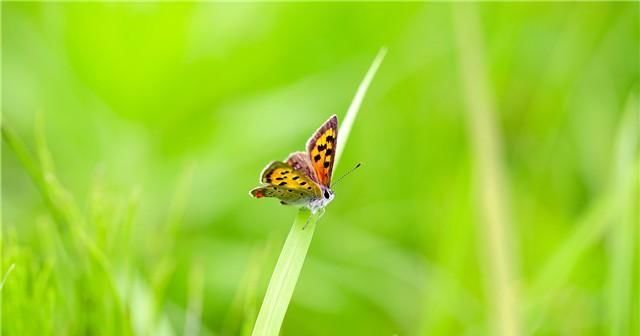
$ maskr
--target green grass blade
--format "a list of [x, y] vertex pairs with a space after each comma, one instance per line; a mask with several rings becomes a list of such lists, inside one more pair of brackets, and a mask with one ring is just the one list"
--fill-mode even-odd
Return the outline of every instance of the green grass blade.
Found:
[[309, 210], [300, 210], [297, 215], [284, 245], [268, 287], [267, 292], [260, 311], [254, 328], [253, 335], [278, 335], [283, 320], [290, 300], [312, 239], [315, 228], [315, 224], [316, 218], [312, 219], [308, 226], [303, 230], [302, 228], [305, 224], [310, 214]]
[[0, 282], [0, 292], [1, 292], [8, 277], [14, 269], [15, 267], [15, 263], [14, 263], [12, 264], [11, 264]]
[[10, 127], [3, 123], [1, 130], [3, 140], [4, 140], [7, 145], [15, 154], [17, 158], [36, 186], [41, 191], [45, 201], [57, 221], [64, 221], [63, 216], [55, 205], [49, 194], [45, 193], [46, 187], [46, 183], [42, 174], [36, 162], [34, 161], [25, 144], [18, 138]]
[[[616, 219], [617, 223], [612, 223], [610, 242], [610, 263], [608, 297], [608, 321], [610, 335], [626, 335], [633, 334], [629, 329], [632, 318], [631, 312], [632, 308], [634, 269], [634, 250], [637, 226], [635, 221], [634, 210], [637, 201], [632, 197], [620, 200], [621, 208], [620, 215]], [[615, 183], [619, 188], [627, 182], [624, 177], [631, 176], [631, 185], [638, 187], [638, 177], [633, 170], [635, 157], [637, 153], [639, 135], [637, 126], [638, 116], [638, 107], [636, 99], [632, 93], [628, 100], [618, 133]], [[636, 196], [638, 191], [634, 189]]]
[[337, 166], [344, 150], [352, 128], [367, 90], [386, 54], [387, 50], [386, 48], [382, 48], [378, 53], [360, 85], [349, 108], [345, 117], [341, 122], [341, 126], [339, 130], [339, 135], [337, 141], [337, 145], [335, 162], [335, 166]]
[[66, 230], [70, 222], [78, 220], [77, 210], [64, 189], [59, 185], [53, 168], [53, 164], [44, 137], [44, 127], [42, 117], [37, 120], [35, 136], [37, 141], [37, 154], [39, 162], [35, 161], [28, 148], [6, 123], [3, 123], [1, 130], [3, 140], [14, 153], [25, 170], [41, 194], [53, 216], [62, 231]]
[[[526, 308], [528, 319], [528, 331], [534, 333], [548, 313], [546, 308], [567, 280], [586, 250], [595, 246], [608, 233], [612, 233], [612, 254], [609, 295], [607, 314], [609, 330], [611, 335], [629, 334], [624, 329], [630, 327], [632, 304], [631, 285], [633, 278], [631, 274], [635, 233], [633, 223], [628, 217], [632, 215], [638, 190], [637, 172], [640, 167], [640, 159], [637, 155], [637, 131], [633, 126], [638, 117], [627, 111], [626, 117], [622, 121], [618, 136], [617, 148], [611, 186], [586, 212], [576, 224], [577, 228], [541, 270], [532, 283], [528, 292], [529, 302]], [[627, 107], [628, 111], [634, 108]]]
[[520, 325], [518, 311], [518, 291], [516, 285], [516, 274], [512, 246], [514, 238], [510, 233], [511, 225], [508, 212], [507, 184], [502, 163], [503, 156], [501, 138], [496, 119], [496, 113], [490, 90], [490, 85], [485, 62], [483, 58], [484, 53], [479, 18], [476, 8], [473, 4], [458, 4], [453, 10], [461, 80], [463, 86], [467, 108], [467, 121], [472, 150], [478, 193], [476, 198], [481, 218], [478, 224], [480, 243], [486, 254], [487, 272], [487, 292], [492, 309], [494, 333], [500, 335], [514, 336], [520, 334]]
[[[281, 252], [268, 286], [252, 335], [257, 336], [274, 336], [278, 335], [291, 298], [315, 230], [316, 223], [320, 216], [315, 216], [309, 220], [309, 225], [306, 224], [311, 212], [302, 208], [298, 213]], [[386, 49], [382, 48], [379, 52], [360, 85], [339, 131], [335, 166], [337, 166], [340, 157], [346, 145], [352, 127], [366, 92], [386, 53]]]
[[199, 335], [201, 330], [202, 320], [203, 293], [204, 281], [204, 271], [201, 263], [197, 262], [191, 267], [188, 284], [188, 305], [187, 305], [183, 335], [188, 336]]

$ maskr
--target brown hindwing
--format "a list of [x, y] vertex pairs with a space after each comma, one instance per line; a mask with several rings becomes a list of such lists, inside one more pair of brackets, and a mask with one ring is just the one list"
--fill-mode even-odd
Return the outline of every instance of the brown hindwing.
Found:
[[319, 181], [314, 168], [310, 162], [308, 154], [305, 152], [295, 152], [290, 154], [286, 161], [290, 165], [296, 170], [301, 172], [307, 175], [311, 179], [317, 183], [319, 183]]

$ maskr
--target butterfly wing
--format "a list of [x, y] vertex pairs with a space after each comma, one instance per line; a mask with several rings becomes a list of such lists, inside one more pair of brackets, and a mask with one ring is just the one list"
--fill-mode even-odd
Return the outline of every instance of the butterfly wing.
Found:
[[319, 186], [301, 171], [295, 169], [290, 165], [286, 163], [277, 161], [273, 161], [266, 166], [261, 175], [261, 181], [264, 185], [253, 189], [249, 193], [254, 197], [258, 198], [267, 197], [274, 197], [279, 199], [286, 204], [306, 204], [312, 199], [321, 197], [321, 192]]
[[286, 161], [288, 164], [296, 170], [301, 172], [305, 174], [316, 183], [319, 183], [315, 170], [310, 161], [309, 156], [306, 152], [295, 152], [290, 154]]
[[310, 162], [316, 174], [318, 182], [323, 185], [328, 187], [330, 185], [335, 156], [335, 152], [336, 146], [338, 121], [336, 115], [333, 115], [321, 126], [309, 140], [307, 143], [307, 150]]
[[271, 186], [265, 186], [257, 187], [251, 190], [250, 193], [253, 197], [257, 198], [268, 197], [274, 197], [279, 199], [283, 205], [303, 205], [308, 203], [313, 197], [310, 193], [291, 188], [269, 185]]

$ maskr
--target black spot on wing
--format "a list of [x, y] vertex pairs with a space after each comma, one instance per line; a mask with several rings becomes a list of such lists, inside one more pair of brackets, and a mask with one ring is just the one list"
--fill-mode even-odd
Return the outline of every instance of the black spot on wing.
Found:
[[330, 148], [328, 148], [325, 153], [325, 155], [326, 155], [328, 156], [332, 154], [332, 149]]
[[300, 176], [295, 175], [297, 176], [295, 176], [291, 179], [296, 180], [300, 178]]
[[308, 184], [304, 181], [300, 182], [300, 185], [304, 185]]
[[314, 156], [314, 161], [316, 161], [316, 162], [320, 160], [321, 158], [322, 157], [318, 154]]
[[287, 182], [283, 182], [285, 181], [281, 182], [277, 185], [282, 186], [287, 184]]
[[317, 145], [318, 152], [319, 150], [320, 152], [325, 150], [327, 148], [326, 144], [320, 144], [322, 145]]
[[323, 163], [324, 168], [329, 168], [330, 162], [326, 161]]
[[326, 137], [326, 141], [331, 143], [336, 139], [331, 135], [330, 135]]

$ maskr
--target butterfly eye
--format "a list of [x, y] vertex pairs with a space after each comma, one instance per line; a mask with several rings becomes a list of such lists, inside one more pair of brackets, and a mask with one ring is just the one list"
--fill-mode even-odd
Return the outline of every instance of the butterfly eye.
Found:
[[329, 199], [330, 197], [329, 193], [326, 189], [324, 192], [324, 197], [325, 199]]

